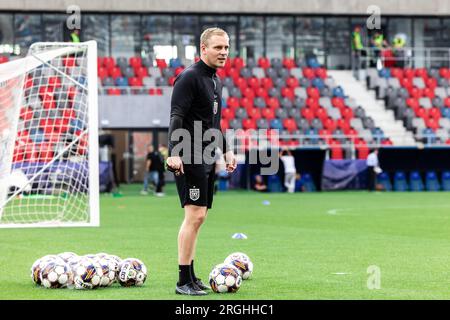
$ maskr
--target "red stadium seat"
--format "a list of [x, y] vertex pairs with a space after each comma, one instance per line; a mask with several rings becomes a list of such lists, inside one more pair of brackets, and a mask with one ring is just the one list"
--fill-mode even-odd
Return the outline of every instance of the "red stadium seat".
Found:
[[226, 130], [229, 129], [229, 124], [228, 120], [224, 119], [221, 119], [220, 121], [220, 125], [222, 130]]
[[415, 77], [415, 70], [410, 68], [405, 68], [403, 72], [405, 78], [407, 78], [411, 80]]
[[139, 87], [143, 86], [142, 79], [137, 77], [132, 77], [128, 79], [129, 86], [134, 87]]
[[[244, 97], [240, 99], [240, 106], [246, 109], [253, 108], [254, 104], [253, 102], [253, 98], [245, 97], [244, 95]], [[250, 90], [253, 94], [253, 92], [250, 88], [246, 88], [246, 90]]]
[[313, 118], [314, 120], [314, 114], [312, 110], [308, 108], [305, 108], [301, 109], [301, 116], [310, 122], [311, 122]]
[[408, 89], [409, 88], [413, 87], [412, 80], [413, 79], [409, 78], [405, 77], [405, 78], [400, 79], [400, 84], [404, 87]]
[[224, 79], [227, 75], [226, 70], [223, 68], [219, 68], [216, 70], [216, 74], [220, 79]]
[[322, 79], [326, 79], [327, 77], [327, 70], [324, 68], [318, 68], [314, 70], [316, 71], [315, 72], [316, 76]]
[[235, 114], [233, 109], [228, 108], [224, 108], [221, 110], [222, 116], [222, 118], [227, 120], [231, 120], [235, 118]]
[[316, 117], [320, 119], [323, 122], [327, 117], [328, 119], [328, 115], [326, 109], [325, 109], [321, 107], [320, 107], [316, 109], [314, 113]]
[[135, 57], [130, 57], [129, 60], [129, 65], [135, 69], [141, 67], [142, 65], [142, 58], [137, 56], [133, 56]]
[[329, 145], [330, 143], [331, 153], [331, 159], [336, 160], [342, 160], [343, 158], [343, 151], [341, 145], [338, 141], [334, 140], [330, 140]]
[[422, 90], [422, 95], [425, 97], [429, 97], [427, 98], [433, 99], [435, 97], [435, 93], [434, 89], [427, 87]]
[[66, 119], [75, 119], [76, 117], [76, 111], [72, 109], [63, 109], [62, 113], [62, 117]]
[[229, 97], [227, 100], [227, 106], [231, 108], [235, 109], [239, 107], [239, 102], [238, 98], [234, 97]]
[[336, 126], [344, 131], [344, 132], [350, 130], [351, 128], [349, 121], [346, 120], [342, 118], [336, 120]]
[[422, 89], [420, 89], [416, 87], [410, 87], [408, 91], [409, 91], [410, 96], [417, 99], [421, 98], [423, 93]]
[[314, 87], [308, 87], [306, 91], [307, 91], [308, 98], [309, 97], [318, 99], [319, 97], [320, 99], [320, 92], [318, 88]]
[[267, 91], [273, 87], [273, 82], [271, 78], [266, 77], [261, 79], [261, 87], [263, 87], [266, 91], [267, 89]]
[[268, 108], [273, 109], [278, 109], [280, 107], [279, 100], [275, 97], [268, 97], [266, 100], [266, 104]]
[[232, 66], [235, 68], [239, 69], [239, 70], [244, 67], [244, 61], [243, 59], [239, 57], [235, 57], [231, 62], [232, 62]]
[[134, 70], [136, 77], [143, 78], [143, 77], [147, 77], [148, 75], [148, 69], [145, 67], [142, 66], [134, 68]]
[[[414, 98], [407, 98], [406, 100], [406, 104], [413, 109], [416, 109], [420, 107], [418, 99]], [[448, 102], [449, 102], [449, 106], [450, 106], [450, 98], [447, 98], [445, 99], [449, 99]]]
[[109, 76], [107, 75], [109, 74], [107, 69], [103, 67], [99, 67], [101, 68], [98, 68], [98, 77], [101, 79], [103, 79]]
[[48, 78], [48, 82], [47, 86], [53, 88], [60, 88], [62, 86], [61, 83], [61, 79], [57, 76], [53, 76]]
[[103, 67], [104, 67], [104, 58], [102, 57], [97, 57], [97, 66], [98, 68]]
[[293, 88], [293, 89], [299, 86], [299, 82], [297, 78], [293, 77], [288, 77], [286, 80], [286, 84], [289, 88]]
[[319, 108], [319, 100], [316, 98], [308, 97], [306, 100], [306, 106], [314, 110], [317, 110], [315, 109]]
[[9, 58], [6, 56], [0, 56], [0, 64], [5, 63], [9, 61]]
[[28, 107], [22, 107], [20, 110], [20, 118], [26, 121], [32, 120], [34, 117], [34, 112], [32, 108]]
[[109, 69], [108, 68], [110, 77], [114, 78], [115, 79], [122, 76], [122, 73], [120, 67], [113, 67]]
[[293, 100], [295, 97], [294, 90], [291, 88], [287, 87], [283, 87], [281, 90], [281, 96], [284, 97], [289, 98], [287, 99]]
[[431, 89], [433, 90], [437, 87], [437, 83], [438, 84], [436, 79], [434, 78], [428, 78], [426, 81], [426, 86]]
[[258, 78], [256, 77], [251, 77], [247, 79], [248, 86], [254, 90], [256, 92], [257, 89], [260, 88], [260, 82]]
[[266, 69], [270, 67], [270, 61], [269, 59], [264, 57], [260, 57], [258, 60], [258, 64], [260, 68]]
[[335, 131], [337, 127], [337, 122], [330, 118], [328, 118], [323, 121], [323, 123], [324, 127], [331, 132], [333, 132]]
[[283, 62], [282, 60], [283, 66], [284, 68], [291, 69], [295, 67], [296, 67], [294, 59], [290, 58], [283, 58]]
[[249, 117], [255, 120], [257, 120], [261, 118], [262, 117], [261, 110], [258, 108], [247, 108], [247, 113]]
[[169, 76], [168, 82], [170, 86], [173, 86], [176, 79], [176, 77], [174, 76], [170, 77]]
[[242, 123], [243, 129], [247, 130], [250, 129], [257, 129], [256, 123], [254, 119], [243, 119]]
[[427, 119], [428, 117], [426, 109], [420, 107], [414, 110], [417, 117], [420, 117], [424, 119]]
[[156, 64], [158, 68], [163, 69], [167, 68], [167, 63], [165, 59], [156, 59]]
[[63, 58], [63, 64], [64, 66], [69, 68], [72, 67], [76, 66], [76, 59], [73, 57], [65, 57], [67, 58]]
[[[236, 81], [236, 79], [240, 78], [240, 70], [235, 68], [230, 68], [229, 70], [228, 68], [227, 75], [230, 77], [235, 81]], [[245, 82], [245, 79], [244, 80]]]
[[263, 108], [261, 111], [261, 113], [262, 117], [268, 120], [271, 120], [275, 118], [275, 113], [273, 109], [267, 108]]
[[349, 121], [353, 118], [353, 111], [350, 107], [346, 107], [341, 110], [341, 114], [343, 118]]
[[340, 109], [344, 107], [345, 107], [345, 102], [343, 98], [339, 97], [333, 97], [331, 100], [332, 105], [337, 108]]
[[115, 59], [112, 57], [104, 57], [103, 60], [103, 66], [107, 68], [108, 70], [114, 68], [115, 66]]
[[110, 88], [107, 90], [107, 94], [110, 95], [121, 95], [121, 91], [120, 88]]
[[283, 119], [283, 127], [291, 133], [296, 130], [297, 130], [297, 126], [295, 120], [291, 118], [285, 118], [287, 119]]
[[437, 121], [433, 118], [430, 118], [425, 120], [425, 124], [426, 124], [428, 128], [430, 128], [435, 131], [440, 128], [439, 122]]
[[242, 90], [241, 91], [243, 96], [249, 99], [253, 100], [255, 98], [255, 94], [252, 88], [246, 87]]
[[417, 68], [419, 69], [415, 69], [415, 76], [418, 77], [422, 77], [424, 81], [425, 80], [428, 79], [428, 72], [426, 68]]
[[435, 107], [428, 109], [428, 115], [430, 118], [434, 118], [438, 122], [441, 117], [441, 112], [439, 108]]
[[268, 97], [268, 93], [266, 89], [260, 87], [256, 89], [255, 93], [257, 97], [261, 97], [265, 99], [266, 98]]
[[311, 80], [311, 79], [315, 78], [315, 74], [314, 69], [310, 68], [303, 68], [303, 73], [304, 77]]
[[440, 76], [443, 78], [449, 79], [450, 77], [450, 70], [447, 68], [440, 68], [439, 71]]

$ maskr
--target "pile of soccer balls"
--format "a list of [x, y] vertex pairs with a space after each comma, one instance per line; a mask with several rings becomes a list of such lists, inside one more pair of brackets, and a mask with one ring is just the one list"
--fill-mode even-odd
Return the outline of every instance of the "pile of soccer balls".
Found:
[[209, 276], [209, 282], [213, 291], [217, 293], [237, 292], [242, 284], [242, 280], [246, 280], [251, 277], [253, 270], [253, 264], [250, 259], [246, 254], [239, 252], [230, 254], [225, 260], [224, 263], [219, 264], [214, 267]]
[[147, 269], [144, 263], [138, 259], [134, 258], [121, 259], [117, 256], [104, 253], [91, 254], [80, 256], [72, 252], [66, 252], [56, 255], [47, 255], [35, 261], [31, 268], [31, 277], [33, 282], [46, 288], [93, 289], [101, 287], [108, 287], [117, 282], [122, 286], [126, 287], [135, 286], [142, 286], [147, 278]]

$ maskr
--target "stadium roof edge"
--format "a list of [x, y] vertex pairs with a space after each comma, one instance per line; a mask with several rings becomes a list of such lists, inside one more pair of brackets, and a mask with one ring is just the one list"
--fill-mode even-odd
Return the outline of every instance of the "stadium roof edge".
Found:
[[341, 0], [317, 0], [313, 1], [295, 0], [280, 0], [276, 1], [268, 0], [228, 0], [226, 6], [222, 0], [193, 0], [189, 1], [179, 0], [164, 1], [148, 0], [76, 0], [66, 1], [62, 0], [52, 1], [10, 0], [2, 0], [0, 4], [0, 10], [29, 11], [66, 11], [69, 5], [78, 5], [82, 11], [136, 12], [160, 12], [231, 13], [238, 12], [242, 13], [299, 14], [345, 14], [366, 15], [369, 7], [375, 5], [379, 7], [381, 15], [450, 15], [450, 2], [446, 0], [431, 0], [427, 1], [419, 0], [359, 0], [355, 1]]

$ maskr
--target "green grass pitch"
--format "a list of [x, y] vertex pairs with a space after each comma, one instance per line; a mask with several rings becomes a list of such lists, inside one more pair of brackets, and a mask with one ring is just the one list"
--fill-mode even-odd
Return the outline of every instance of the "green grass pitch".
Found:
[[[264, 194], [241, 191], [230, 191], [216, 195], [214, 206], [202, 228], [197, 247], [196, 274], [206, 281], [212, 267], [234, 251], [241, 251], [249, 255], [255, 267], [252, 279], [244, 281], [240, 290], [234, 294], [211, 294], [197, 299], [442, 299], [450, 299], [450, 193], [389, 193], [343, 192], [283, 194]], [[174, 295], [174, 288], [177, 277], [177, 235], [183, 216], [173, 184], [168, 186], [166, 198], [139, 195], [140, 185], [121, 186], [124, 197], [118, 198], [101, 194], [101, 228], [66, 228], [0, 229], [0, 299], [190, 299], [190, 297]], [[115, 254], [123, 258], [136, 257], [144, 261], [150, 272], [144, 287], [123, 288], [116, 284], [110, 288], [85, 291], [62, 289], [46, 289], [33, 285], [30, 278], [30, 267], [35, 260], [43, 255], [63, 252], [71, 251], [81, 254], [104, 252]], [[380, 289], [369, 289], [367, 283], [371, 279], [370, 266], [377, 266], [380, 271]], [[238, 231], [248, 235], [248, 240], [235, 240], [230, 237]], [[263, 205], [264, 200], [270, 201], [270, 205]]]

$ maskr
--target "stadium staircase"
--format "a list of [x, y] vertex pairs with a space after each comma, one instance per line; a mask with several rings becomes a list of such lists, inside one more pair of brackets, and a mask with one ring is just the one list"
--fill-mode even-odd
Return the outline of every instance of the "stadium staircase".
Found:
[[376, 97], [375, 92], [367, 90], [364, 84], [360, 82], [353, 77], [352, 71], [346, 71], [329, 70], [328, 74], [343, 88], [347, 95], [352, 97], [356, 102], [359, 105], [365, 110], [367, 115], [373, 118], [376, 124], [384, 131], [385, 135], [389, 137], [395, 146], [414, 146], [416, 143], [414, 138], [411, 132], [406, 130], [401, 120], [395, 120], [394, 112], [385, 108], [383, 100], [377, 100]]

